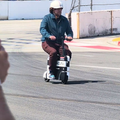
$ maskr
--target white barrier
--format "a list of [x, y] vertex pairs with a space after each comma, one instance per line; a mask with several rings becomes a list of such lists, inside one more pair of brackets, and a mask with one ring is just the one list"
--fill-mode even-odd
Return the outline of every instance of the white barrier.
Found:
[[[49, 13], [48, 8], [50, 4], [51, 0], [29, 1], [14, 1], [10, 0], [12, 1], [0, 1], [0, 19], [32, 19], [43, 18], [45, 14]], [[90, 11], [91, 9], [91, 2], [92, 4], [92, 9], [93, 11], [106, 10], [111, 9], [109, 10], [119, 9], [120, 7], [119, 0], [110, 1], [110, 0], [101, 1], [99, 0], [81, 0], [80, 3], [81, 4], [80, 9], [81, 12], [86, 11]], [[72, 0], [61, 0], [63, 3], [64, 8], [63, 11], [63, 15], [64, 15], [70, 11], [71, 7]], [[78, 11], [78, 9], [79, 8], [75, 7], [74, 12]], [[75, 6], [78, 6], [78, 2], [77, 0]]]
[[93, 36], [105, 35], [110, 34], [111, 30], [111, 26], [110, 21], [111, 23], [110, 19], [111, 21], [111, 13], [108, 11], [100, 11], [96, 12], [89, 12], [81, 13], [80, 16], [80, 24], [81, 22], [80, 27], [80, 37], [84, 37], [85, 36], [87, 37], [91, 36], [95, 35]]
[[8, 2], [6, 1], [0, 1], [0, 19], [8, 19]]
[[71, 14], [71, 26], [74, 33], [74, 37], [77, 38], [79, 37], [79, 31], [81, 30], [77, 30], [80, 28], [79, 24], [79, 20], [78, 16], [79, 18], [79, 13], [75, 12]]
[[[6, 19], [10, 20], [19, 19], [38, 19], [42, 18], [47, 14], [49, 13], [49, 8], [51, 1], [0, 1], [0, 19]], [[68, 14], [70, 10], [70, 4], [72, 4], [68, 1], [63, 1], [63, 5], [64, 9], [63, 9], [62, 13], [64, 16], [67, 12]]]
[[21, 1], [23, 2], [19, 1], [12, 1], [10, 2], [9, 3], [9, 19], [34, 19], [43, 18], [45, 14], [48, 14], [49, 12], [49, 5], [48, 3], [47, 5], [48, 1]]
[[120, 10], [115, 10], [113, 11], [112, 12], [112, 31], [113, 35], [115, 33], [120, 33]]
[[[105, 35], [116, 34], [120, 33], [120, 23], [119, 25], [120, 17], [120, 10], [116, 10], [112, 11], [99, 11], [89, 12], [85, 12], [77, 13], [79, 12], [73, 13], [72, 14], [72, 27], [74, 34], [74, 38], [86, 37], [97, 36]], [[78, 16], [79, 13], [79, 18]]]

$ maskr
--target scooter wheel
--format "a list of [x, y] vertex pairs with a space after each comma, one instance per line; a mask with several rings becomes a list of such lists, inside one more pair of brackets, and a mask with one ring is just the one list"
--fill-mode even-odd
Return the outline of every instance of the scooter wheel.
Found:
[[44, 78], [45, 82], [49, 82], [51, 80], [46, 78], [45, 79]]
[[67, 84], [68, 80], [66, 79], [64, 80], [62, 80], [63, 85], [64, 84]]
[[45, 71], [43, 75], [43, 77], [45, 81], [45, 82], [49, 82], [51, 80], [47, 78], [47, 71]]
[[61, 78], [61, 80], [63, 84], [67, 84], [68, 80], [68, 76], [66, 75], [62, 75]]

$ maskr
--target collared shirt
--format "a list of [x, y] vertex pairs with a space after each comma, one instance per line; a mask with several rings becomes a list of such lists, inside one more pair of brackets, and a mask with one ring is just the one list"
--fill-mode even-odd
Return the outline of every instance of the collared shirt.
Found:
[[59, 44], [61, 44], [61, 37], [64, 37], [65, 39], [65, 33], [68, 37], [69, 36], [73, 37], [73, 32], [67, 19], [67, 18], [61, 15], [57, 20], [54, 15], [55, 14], [51, 14], [51, 13], [47, 15], [43, 18], [43, 19], [41, 23], [40, 30], [40, 32], [42, 35], [41, 41], [44, 42], [46, 40], [51, 40], [48, 38], [52, 35], [56, 37], [56, 39], [57, 40], [53, 41]]

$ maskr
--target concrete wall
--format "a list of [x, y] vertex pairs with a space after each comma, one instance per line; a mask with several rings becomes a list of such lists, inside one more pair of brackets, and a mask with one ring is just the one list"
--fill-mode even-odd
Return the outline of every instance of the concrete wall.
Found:
[[[112, 11], [99, 11], [89, 12], [85, 12], [77, 13], [79, 12], [72, 13], [72, 27], [74, 34], [74, 38], [86, 37], [97, 36], [105, 35], [116, 34], [120, 33], [120, 23], [119, 25], [120, 17], [120, 10], [114, 10]], [[79, 18], [78, 16], [79, 14]]]
[[80, 14], [80, 37], [89, 36], [95, 36], [102, 35], [106, 35], [110, 34], [111, 30], [111, 12], [109, 11], [99, 11], [95, 12], [85, 12], [84, 14], [84, 12]]
[[120, 10], [116, 10], [112, 11], [112, 29], [113, 27], [112, 32], [113, 34], [120, 33]]
[[8, 2], [6, 1], [0, 1], [0, 19], [8, 19]]
[[48, 1], [36, 1], [38, 2], [34, 1], [24, 1], [20, 2], [22, 1], [18, 1], [14, 2], [12, 1], [10, 2], [9, 3], [9, 19], [34, 19], [43, 18], [43, 16], [49, 12], [49, 8], [48, 10], [49, 6]]

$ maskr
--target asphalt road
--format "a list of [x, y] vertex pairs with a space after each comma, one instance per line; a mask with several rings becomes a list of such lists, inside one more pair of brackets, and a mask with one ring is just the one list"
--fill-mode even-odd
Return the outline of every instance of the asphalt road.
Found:
[[45, 82], [42, 77], [43, 73], [46, 69], [46, 54], [42, 53], [9, 53], [9, 58], [11, 65], [7, 79], [3, 86], [5, 95], [12, 112], [16, 118], [16, 120], [57, 120], [55, 119], [62, 120], [119, 120], [120, 116], [120, 77], [119, 75], [120, 71], [120, 67], [119, 60], [120, 62], [120, 57], [118, 52], [87, 52], [81, 53], [77, 52], [73, 52], [73, 58], [71, 62], [70, 73], [70, 77], [67, 85], [61, 84], [61, 81], [53, 80], [48, 83]]
[[[97, 49], [88, 47], [88, 48], [72, 46], [70, 47], [73, 52], [70, 69], [70, 75], [69, 79], [68, 84], [65, 85], [60, 82], [62, 81], [54, 80], [47, 83], [43, 79], [43, 74], [46, 69], [46, 64], [47, 54], [43, 52], [40, 48], [40, 41], [38, 38], [39, 34], [35, 31], [35, 26], [28, 35], [29, 28], [25, 26], [25, 29], [20, 29], [20, 27], [15, 27], [16, 30], [10, 31], [8, 29], [6, 34], [3, 30], [1, 38], [4, 46], [8, 52], [9, 56], [9, 60], [11, 65], [6, 81], [2, 86], [5, 94], [6, 99], [11, 111], [17, 120], [79, 120], [120, 120], [120, 63], [120, 55], [119, 51], [113, 50], [108, 50], [96, 48]], [[104, 37], [97, 40], [98, 38], [91, 39], [84, 39], [85, 42], [89, 42], [92, 46], [98, 44], [102, 44]], [[10, 21], [9, 26], [20, 24], [19, 21], [14, 22]], [[110, 45], [106, 43], [105, 45], [108, 47], [116, 47]], [[2, 21], [1, 25], [5, 24], [6, 26], [6, 21]], [[111, 36], [107, 37], [108, 38], [114, 38]], [[17, 34], [18, 30], [20, 34]], [[22, 37], [19, 37], [21, 33]], [[25, 38], [29, 36], [29, 39]], [[25, 21], [24, 26], [27, 21]], [[39, 22], [35, 23], [36, 24], [40, 23]], [[114, 36], [115, 38], [119, 36]], [[15, 32], [16, 34], [12, 34]]]

